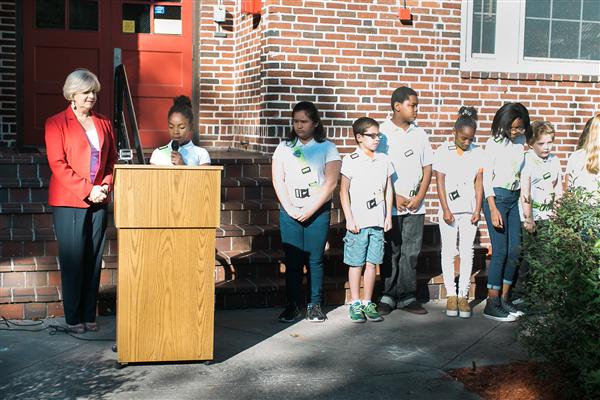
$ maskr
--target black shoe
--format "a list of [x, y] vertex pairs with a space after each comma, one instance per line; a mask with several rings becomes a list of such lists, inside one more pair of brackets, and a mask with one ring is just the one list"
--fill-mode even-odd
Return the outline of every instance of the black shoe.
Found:
[[326, 320], [327, 319], [324, 313], [323, 313], [319, 304], [314, 304], [312, 303], [307, 306], [307, 310], [306, 319], [312, 322], [322, 322]]
[[379, 302], [377, 308], [379, 312], [380, 315], [388, 315], [392, 312], [393, 308], [388, 304], [384, 302]]
[[488, 297], [487, 299], [485, 308], [483, 313], [484, 317], [494, 320], [502, 322], [512, 322], [516, 320], [516, 317], [508, 312], [502, 305], [502, 303], [499, 297]]
[[510, 314], [517, 318], [523, 316], [524, 312], [519, 310], [512, 302], [508, 300], [504, 300], [502, 297], [501, 301], [502, 307]]
[[424, 315], [428, 313], [428, 312], [419, 302], [415, 301], [414, 301], [403, 307], [399, 308], [401, 310], [414, 314], [420, 315]]
[[299, 309], [296, 305], [287, 305], [284, 311], [279, 315], [278, 320], [281, 322], [287, 323], [291, 323], [295, 321], [296, 320], [301, 318], [301, 313]]

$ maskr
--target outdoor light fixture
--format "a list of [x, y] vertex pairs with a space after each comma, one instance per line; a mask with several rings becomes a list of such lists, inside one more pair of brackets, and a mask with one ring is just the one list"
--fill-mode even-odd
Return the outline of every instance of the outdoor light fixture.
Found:
[[403, 0], [403, 7], [400, 8], [399, 13], [399, 18], [402, 24], [412, 24], [412, 15], [410, 11], [411, 10], [407, 8], [406, 4], [406, 0]]
[[262, 1], [260, 0], [241, 0], [241, 12], [247, 14], [261, 15], [262, 5]]

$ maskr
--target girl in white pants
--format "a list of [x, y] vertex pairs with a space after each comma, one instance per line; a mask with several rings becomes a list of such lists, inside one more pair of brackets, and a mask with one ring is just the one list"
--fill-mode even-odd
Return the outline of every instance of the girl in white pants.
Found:
[[[459, 111], [459, 116], [454, 125], [454, 139], [442, 144], [436, 151], [433, 164], [436, 177], [438, 197], [440, 202], [439, 217], [439, 226], [442, 242], [441, 259], [444, 283], [447, 294], [447, 303], [446, 314], [450, 316], [471, 317], [471, 310], [467, 300], [473, 262], [473, 244], [480, 218], [483, 193], [483, 152], [473, 141], [477, 127], [477, 111], [472, 107], [463, 107]], [[460, 271], [458, 293], [455, 282], [454, 259], [457, 252], [457, 238], [459, 239], [458, 252], [460, 259]]]

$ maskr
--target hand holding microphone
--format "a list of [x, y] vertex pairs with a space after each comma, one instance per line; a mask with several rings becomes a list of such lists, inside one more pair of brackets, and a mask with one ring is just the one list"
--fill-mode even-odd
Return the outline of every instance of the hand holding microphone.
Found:
[[180, 145], [178, 141], [173, 140], [171, 144], [172, 149], [171, 156], [171, 161], [173, 165], [186, 165], [181, 155], [178, 151], [180, 147]]

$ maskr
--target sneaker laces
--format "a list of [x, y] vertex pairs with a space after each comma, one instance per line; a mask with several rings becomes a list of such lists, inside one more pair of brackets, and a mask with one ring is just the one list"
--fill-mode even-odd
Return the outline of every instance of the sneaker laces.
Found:
[[369, 312], [370, 313], [377, 313], [377, 311], [375, 303], [371, 302], [365, 306], [364, 307], [365, 311]]

